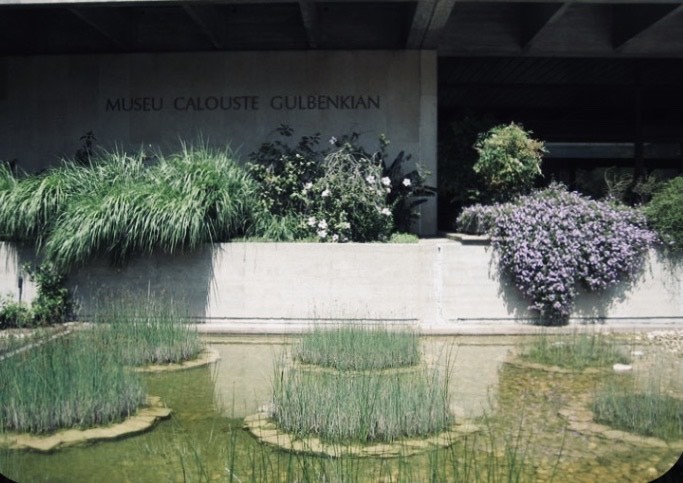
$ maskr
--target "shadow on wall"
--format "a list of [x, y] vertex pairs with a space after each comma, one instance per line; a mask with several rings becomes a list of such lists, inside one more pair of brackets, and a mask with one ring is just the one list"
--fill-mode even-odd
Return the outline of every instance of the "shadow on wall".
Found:
[[101, 304], [123, 297], [134, 301], [152, 297], [156, 299], [172, 301], [177, 306], [182, 307], [190, 318], [204, 321], [212, 283], [214, 277], [213, 270], [212, 247], [204, 244], [201, 248], [191, 252], [171, 255], [167, 254], [156, 254], [132, 257], [123, 267], [112, 267], [108, 260], [100, 259], [92, 261], [85, 268], [77, 269], [70, 273], [67, 279], [67, 286], [71, 290], [78, 309], [78, 319], [87, 321]]
[[[652, 249], [639, 272], [629, 280], [623, 280], [612, 286], [600, 291], [589, 291], [579, 283], [570, 320], [586, 323], [604, 323], [608, 319], [679, 319], [683, 316], [681, 302], [683, 298], [683, 256], [679, 254], [666, 254], [661, 251]], [[519, 321], [525, 320], [534, 323], [540, 323], [539, 317], [527, 308], [530, 303], [515, 285], [512, 277], [498, 270], [495, 252], [489, 261], [489, 277], [499, 284], [498, 295], [503, 302], [509, 315]]]
[[515, 285], [513, 278], [508, 274], [501, 271], [498, 266], [497, 254], [493, 251], [491, 247], [487, 247], [491, 252], [488, 268], [489, 277], [498, 284], [498, 296], [502, 301], [508, 316], [516, 321], [534, 323], [539, 323], [539, 316], [532, 311], [528, 309], [529, 302]]

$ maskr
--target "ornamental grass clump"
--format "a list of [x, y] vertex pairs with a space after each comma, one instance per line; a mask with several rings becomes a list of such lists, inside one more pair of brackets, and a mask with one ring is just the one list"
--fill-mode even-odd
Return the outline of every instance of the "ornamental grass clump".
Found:
[[16, 432], [46, 433], [62, 428], [84, 428], [117, 422], [134, 413], [145, 401], [145, 391], [139, 377], [122, 366], [114, 353], [102, 346], [94, 335], [86, 331], [69, 337], [61, 337], [32, 349], [15, 354], [0, 361], [0, 428]]
[[511, 209], [500, 210], [491, 232], [494, 248], [498, 255], [500, 269], [511, 276], [515, 284], [531, 301], [529, 308], [537, 312], [544, 323], [566, 322], [571, 312], [579, 284], [589, 291], [603, 290], [623, 280], [634, 276], [641, 268], [648, 250], [658, 239], [647, 227], [645, 217], [640, 212], [622, 205], [592, 200], [567, 190], [561, 185], [553, 184], [549, 188], [517, 199]]
[[300, 342], [293, 350], [293, 358], [301, 363], [321, 366], [336, 369], [342, 371], [354, 371], [377, 370], [418, 365], [421, 355], [418, 335], [407, 329], [397, 329], [393, 330], [385, 326], [375, 327], [368, 327], [360, 325], [345, 325], [334, 328], [317, 327], [303, 336]]
[[149, 159], [145, 154], [103, 153], [84, 166], [73, 161], [65, 161], [61, 166], [40, 174], [16, 178], [0, 184], [0, 215], [0, 232], [14, 240], [29, 241], [44, 249], [45, 258], [65, 272], [99, 254], [110, 256], [114, 262], [121, 262], [134, 254], [146, 254], [157, 250], [168, 253], [191, 250], [206, 242], [226, 241], [237, 236], [243, 236], [257, 215], [255, 211], [256, 182], [235, 162], [231, 152], [184, 145], [179, 153]]

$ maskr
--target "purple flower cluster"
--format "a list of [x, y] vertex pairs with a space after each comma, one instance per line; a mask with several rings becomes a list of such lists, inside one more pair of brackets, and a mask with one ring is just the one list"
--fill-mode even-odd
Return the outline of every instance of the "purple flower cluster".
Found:
[[532, 302], [529, 308], [538, 312], [543, 319], [560, 320], [568, 318], [573, 306], [577, 284], [582, 283], [589, 290], [602, 290], [636, 273], [641, 266], [647, 251], [656, 241], [656, 235], [646, 227], [645, 217], [634, 209], [605, 202], [595, 201], [567, 190], [562, 185], [554, 184], [547, 189], [525, 196], [497, 211], [491, 232], [494, 247], [497, 251], [501, 269], [511, 275], [516, 285]]

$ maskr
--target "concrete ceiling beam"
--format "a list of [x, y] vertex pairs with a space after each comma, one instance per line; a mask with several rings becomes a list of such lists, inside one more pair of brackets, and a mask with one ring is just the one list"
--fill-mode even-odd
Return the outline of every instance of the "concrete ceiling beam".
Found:
[[406, 48], [411, 49], [436, 49], [441, 34], [453, 10], [456, 0], [419, 0], [416, 7], [408, 37], [406, 43]]
[[309, 48], [314, 49], [318, 48], [319, 42], [319, 21], [315, 1], [311, 0], [299, 0], [299, 5], [304, 26], [306, 33]]
[[552, 4], [525, 4], [521, 6], [520, 13], [520, 44], [522, 51], [526, 52], [533, 48], [534, 43], [561, 18], [576, 0], [566, 0], [562, 3]]
[[86, 7], [82, 8], [72, 7], [67, 10], [110, 41], [117, 47], [124, 50], [130, 50], [135, 46], [129, 30], [128, 23], [119, 13], [112, 9], [106, 8], [90, 8]]
[[224, 26], [221, 24], [220, 17], [212, 5], [208, 4], [196, 5], [183, 2], [182, 7], [184, 11], [210, 42], [215, 49], [222, 49], [225, 47], [224, 34]]
[[678, 3], [678, 6], [666, 4], [659, 4], [619, 5], [613, 7], [612, 38], [612, 43], [615, 51], [620, 52], [637, 42], [646, 33], [675, 15], [683, 12], [683, 4]]

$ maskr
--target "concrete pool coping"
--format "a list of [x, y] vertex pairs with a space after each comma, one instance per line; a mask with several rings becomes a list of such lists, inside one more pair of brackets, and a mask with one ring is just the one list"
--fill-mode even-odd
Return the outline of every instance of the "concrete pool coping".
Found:
[[[366, 323], [370, 325], [384, 325], [400, 327], [411, 327], [421, 335], [447, 336], [456, 335], [506, 336], [523, 335], [532, 335], [540, 333], [567, 333], [600, 331], [605, 332], [624, 333], [654, 331], [683, 331], [683, 321], [665, 322], [654, 319], [619, 323], [612, 322], [603, 324], [597, 323], [587, 324], [571, 323], [564, 326], [545, 326], [519, 323], [503, 322], [470, 322], [432, 325], [424, 324], [417, 324], [413, 321], [380, 320], [364, 321], [349, 321], [353, 323]], [[316, 322], [306, 321], [276, 320], [242, 320], [238, 322], [227, 322], [217, 323], [209, 322], [198, 324], [197, 329], [200, 333], [208, 335], [282, 335], [297, 334], [305, 332], [316, 326], [334, 326], [350, 322], [348, 321], [322, 321]]]

